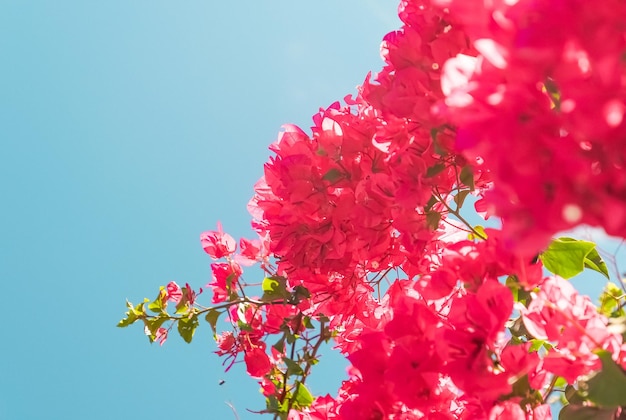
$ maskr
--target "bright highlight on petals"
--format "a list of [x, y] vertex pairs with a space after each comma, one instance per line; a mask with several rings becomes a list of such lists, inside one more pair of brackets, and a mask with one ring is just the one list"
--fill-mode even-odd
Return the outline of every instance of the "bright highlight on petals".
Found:
[[507, 52], [505, 48], [492, 39], [484, 39], [479, 39], [474, 42], [475, 48], [481, 53], [483, 57], [487, 60], [494, 66], [500, 69], [503, 69], [507, 67]]
[[611, 127], [617, 127], [622, 123], [624, 115], [625, 108], [624, 103], [618, 100], [613, 100], [608, 102], [604, 106], [604, 114], [607, 124]]
[[563, 208], [562, 212], [564, 220], [569, 223], [575, 224], [581, 221], [583, 216], [583, 212], [580, 206], [573, 204], [566, 204]]

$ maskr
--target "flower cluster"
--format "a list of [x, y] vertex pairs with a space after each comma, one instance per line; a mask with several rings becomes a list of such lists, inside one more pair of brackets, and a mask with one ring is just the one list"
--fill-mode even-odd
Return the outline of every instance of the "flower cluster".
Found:
[[[279, 271], [288, 275], [291, 286], [303, 285], [315, 296], [314, 303], [324, 305], [322, 312], [328, 316], [352, 311], [349, 307], [359, 299], [359, 295], [371, 293], [367, 275], [382, 272], [399, 267], [408, 272], [414, 272], [425, 263], [424, 257], [439, 247], [437, 239], [442, 233], [438, 228], [446, 216], [446, 200], [451, 200], [453, 191], [462, 188], [457, 157], [437, 150], [432, 138], [409, 120], [394, 119], [393, 124], [387, 119], [382, 119], [371, 106], [362, 105], [353, 110], [335, 103], [314, 117], [313, 135], [309, 137], [299, 127], [287, 126], [271, 149], [277, 154], [265, 165], [265, 176], [256, 186], [256, 194], [250, 204], [251, 212], [257, 219], [254, 227], [269, 239], [269, 250], [277, 258]], [[390, 151], [386, 140], [397, 142], [394, 151]], [[399, 142], [405, 143], [400, 150]]]
[[435, 0], [450, 16], [454, 26], [465, 33], [478, 55], [461, 53], [444, 64], [441, 82], [447, 97], [438, 107], [437, 114], [458, 126], [456, 144], [471, 163], [473, 157], [480, 157], [484, 168], [490, 170], [495, 186], [486, 196], [487, 203], [503, 221], [504, 232], [517, 252], [535, 253], [545, 246], [554, 233], [582, 224], [602, 226], [610, 235], [626, 236], [626, 180], [624, 166], [626, 155], [626, 123], [623, 118], [626, 107], [626, 4], [619, 0], [602, 1], [598, 4], [573, 0], [530, 0], [485, 2], [481, 0]]
[[525, 327], [532, 336], [540, 340], [546, 340], [552, 343], [544, 358], [544, 369], [562, 377], [570, 383], [574, 383], [577, 378], [601, 367], [600, 359], [593, 351], [599, 349], [607, 350], [626, 367], [622, 357], [626, 350], [621, 333], [608, 329], [606, 317], [598, 313], [596, 306], [585, 296], [580, 296], [570, 283], [560, 278], [556, 277], [545, 281], [537, 294], [527, 307], [519, 305]]
[[[212, 260], [212, 307], [198, 306], [193, 288], [170, 282], [148, 306], [131, 304], [121, 327], [141, 320], [150, 339], [163, 345], [172, 326], [190, 343], [201, 314], [212, 327], [220, 355], [229, 366], [242, 358], [249, 375], [259, 381], [267, 412], [281, 419], [432, 419], [550, 419], [555, 395], [567, 406], [564, 413], [615, 418], [626, 404], [626, 346], [623, 341], [624, 296], [617, 286], [608, 287], [599, 309], [566, 280], [587, 267], [609, 277], [608, 269], [592, 243], [566, 238], [553, 240], [554, 233], [586, 223], [603, 227], [607, 232], [626, 238], [626, 122], [626, 3], [622, 0], [588, 3], [577, 0], [402, 0], [398, 11], [403, 26], [382, 40], [383, 70], [366, 77], [356, 96], [321, 109], [314, 117], [310, 135], [295, 125], [286, 125], [274, 145], [249, 205], [258, 239], [236, 241], [221, 228], [201, 234], [201, 245]], [[313, 397], [305, 383], [318, 359], [321, 345], [331, 340], [351, 365], [337, 395]], [[485, 228], [468, 221], [466, 199], [482, 217], [499, 216], [503, 228]], [[243, 281], [243, 267], [259, 264], [266, 278], [252, 285]], [[218, 333], [219, 320], [230, 322], [232, 330]], [[177, 305], [174, 315], [167, 311], [168, 302]]]

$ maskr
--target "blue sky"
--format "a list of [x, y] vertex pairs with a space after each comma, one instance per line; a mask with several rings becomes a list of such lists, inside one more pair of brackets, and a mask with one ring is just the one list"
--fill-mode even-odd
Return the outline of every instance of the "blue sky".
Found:
[[[209, 257], [200, 249], [199, 234], [221, 222], [235, 237], [251, 235], [246, 204], [282, 123], [297, 123], [308, 129], [313, 113], [356, 89], [368, 71], [380, 69], [379, 44], [384, 34], [398, 26], [395, 1], [380, 0], [233, 2], [136, 0], [126, 1], [59, 0], [44, 2], [26, 1], [0, 1], [0, 118], [2, 152], [0, 156], [0, 274], [5, 312], [0, 356], [0, 419], [90, 419], [155, 418], [234, 419], [225, 401], [232, 401], [241, 419], [258, 418], [244, 410], [264, 408], [257, 384], [236, 367], [225, 375], [206, 324], [200, 327], [191, 346], [173, 335], [163, 348], [149, 344], [140, 327], [122, 330], [115, 327], [125, 310], [125, 298], [135, 301], [155, 296], [159, 286], [173, 280], [202, 288], [210, 278]], [[343, 377], [343, 364], [333, 363], [311, 384], [316, 392], [332, 392]]]
[[[199, 247], [199, 233], [214, 228], [218, 220], [236, 237], [251, 235], [246, 204], [269, 154], [267, 148], [284, 122], [309, 127], [312, 113], [352, 92], [370, 70], [380, 70], [379, 45], [384, 34], [398, 27], [395, 1], [378, 0], [235, 2], [183, 1], [0, 1], [0, 123], [3, 149], [0, 158], [0, 275], [5, 311], [0, 356], [0, 419], [118, 419], [148, 416], [155, 418], [234, 419], [227, 401], [235, 405], [240, 419], [258, 418], [244, 410], [264, 408], [257, 384], [246, 377], [239, 365], [225, 375], [206, 324], [200, 327], [191, 346], [173, 335], [163, 348], [149, 344], [138, 325], [125, 330], [114, 328], [125, 311], [124, 300], [136, 301], [157, 295], [158, 287], [172, 280], [202, 288], [210, 278], [209, 259]], [[328, 353], [311, 383], [314, 393], [333, 392], [343, 377], [343, 364]]]

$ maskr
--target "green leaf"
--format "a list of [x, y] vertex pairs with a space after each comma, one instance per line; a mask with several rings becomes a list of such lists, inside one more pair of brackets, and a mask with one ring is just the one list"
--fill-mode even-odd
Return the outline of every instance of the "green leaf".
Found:
[[506, 326], [513, 337], [529, 337], [530, 335], [527, 330], [524, 324], [521, 316], [519, 317], [508, 321]]
[[264, 279], [262, 283], [263, 297], [262, 295], [261, 300], [265, 302], [269, 302], [277, 300], [286, 300], [290, 297], [290, 293], [286, 290], [286, 279], [281, 276], [271, 276]]
[[296, 393], [293, 398], [294, 402], [301, 408], [307, 407], [311, 405], [314, 399], [312, 395], [305, 385], [298, 381], [296, 381]]
[[210, 326], [213, 332], [215, 338], [217, 336], [216, 325], [220, 315], [222, 313], [215, 309], [210, 309], [207, 313], [205, 317], [205, 319]]
[[604, 275], [607, 279], [611, 279], [610, 278], [608, 270], [606, 263], [602, 259], [598, 252], [595, 247], [589, 252], [585, 258], [584, 263], [585, 267], [598, 272]]
[[233, 293], [236, 297], [236, 292], [231, 291], [232, 287], [233, 281], [236, 280], [236, 275], [233, 273], [232, 273], [226, 277], [226, 289], [229, 293], [231, 296], [231, 300]]
[[151, 319], [145, 319], [144, 322], [150, 333], [149, 338], [150, 338], [150, 342], [153, 342], [155, 338], [157, 330], [161, 327], [163, 323], [169, 319], [169, 316], [159, 316], [159, 317]]
[[536, 352], [541, 348], [542, 348], [545, 342], [544, 340], [535, 339], [531, 339], [530, 342], [531, 342], [531, 346], [529, 348], [529, 353], [532, 352]]
[[178, 331], [180, 335], [187, 343], [191, 343], [194, 334], [197, 327], [199, 323], [198, 318], [196, 313], [190, 318], [183, 318], [178, 321]]
[[148, 320], [146, 320], [146, 324], [153, 335], [162, 325], [165, 322], [170, 318], [167, 316], [159, 316], [159, 317]]
[[515, 302], [518, 302], [518, 298], [520, 287], [519, 282], [516, 276], [512, 275], [510, 275], [506, 278], [505, 282], [505, 286], [509, 288], [513, 296]]
[[286, 371], [287, 376], [294, 375], [303, 375], [304, 373], [303, 368], [302, 370], [301, 366], [291, 359], [285, 357], [283, 360], [287, 366], [287, 373]]
[[301, 285], [297, 285], [294, 289], [294, 297], [297, 302], [300, 302], [301, 298], [303, 298], [307, 299], [311, 297], [309, 290], [305, 287]]
[[175, 314], [186, 314], [188, 311], [188, 305], [182, 298], [176, 306], [176, 309]]
[[437, 198], [433, 195], [431, 195], [431, 196], [427, 203], [424, 207], [424, 211], [427, 213], [431, 210], [434, 205], [439, 202]]
[[158, 297], [157, 299], [148, 305], [148, 309], [153, 312], [156, 313], [160, 313], [163, 311], [163, 307], [162, 302]]
[[570, 385], [567, 385], [564, 392], [564, 395], [568, 403], [575, 406], [581, 404], [586, 401], [585, 400], [585, 399], [574, 386]]
[[126, 303], [129, 310], [125, 314], [127, 317], [118, 322], [117, 326], [123, 328], [128, 326], [132, 324], [139, 319], [143, 318], [145, 315], [145, 309], [144, 307], [145, 301], [135, 306], [131, 302], [127, 301]]
[[470, 192], [470, 190], [460, 190], [454, 197], [454, 202], [455, 202], [457, 206], [456, 210], [458, 210], [462, 207], [465, 200], [467, 196]]
[[544, 87], [545, 91], [551, 99], [555, 109], [560, 110], [561, 102], [561, 94], [558, 88], [553, 80], [547, 79], [544, 83]]
[[339, 169], [335, 168], [331, 168], [330, 170], [326, 172], [322, 179], [328, 181], [332, 183], [340, 179], [343, 175], [341, 171]]
[[566, 379], [562, 377], [558, 377], [555, 382], [554, 385], [555, 389], [557, 389], [564, 388], [568, 384]]
[[558, 420], [614, 420], [616, 409], [614, 408], [609, 409], [569, 404], [562, 408], [559, 414]]
[[468, 187], [472, 192], [475, 188], [474, 180], [474, 176], [472, 168], [468, 165], [467, 165], [462, 168], [459, 178], [460, 182]]
[[167, 302], [165, 298], [166, 294], [165, 288], [162, 285], [160, 288], [159, 294], [157, 297], [153, 302], [148, 305], [148, 309], [153, 312], [155, 313], [159, 313], [164, 312], [164, 310], [167, 304]]
[[133, 324], [133, 323], [139, 319], [132, 311], [128, 311], [127, 313], [126, 311], [126, 318], [124, 318], [118, 322], [117, 327], [123, 328]]
[[303, 323], [307, 329], [315, 329], [315, 327], [312, 323], [311, 319], [309, 316], [305, 316], [302, 321], [303, 321]]
[[426, 173], [426, 177], [429, 178], [434, 176], [440, 173], [445, 169], [445, 165], [442, 163], [438, 163], [428, 168], [427, 169]]
[[620, 316], [624, 315], [623, 311], [620, 307], [620, 301], [622, 298], [622, 292], [620, 288], [615, 284], [608, 281], [599, 299], [600, 303], [599, 311], [604, 315], [608, 317], [616, 316]]
[[271, 395], [266, 399], [266, 406], [269, 413], [278, 413], [281, 419], [286, 418], [288, 412], [289, 402], [287, 398], [281, 403], [275, 396]]
[[272, 346], [280, 353], [282, 353], [284, 352], [285, 344], [285, 337], [283, 337], [277, 342]]
[[572, 278], [583, 271], [587, 257], [595, 248], [595, 244], [591, 242], [564, 237], [553, 240], [547, 249], [539, 257], [547, 270], [566, 279]]
[[149, 299], [145, 298], [144, 301], [144, 302], [138, 304], [133, 307], [132, 310], [136, 315], [140, 317], [146, 315], [145, 310], [145, 303], [149, 302]]
[[265, 277], [262, 283], [262, 290], [265, 292], [270, 292], [274, 290], [279, 286], [280, 282], [280, 278], [277, 276], [274, 276], [270, 277]]
[[431, 140], [435, 141], [437, 138], [438, 133], [439, 129], [435, 128], [432, 128], [430, 131]]
[[596, 353], [602, 362], [602, 369], [598, 372], [590, 379], [584, 382], [579, 385], [585, 392], [588, 399], [599, 406], [606, 407], [613, 407], [626, 406], [626, 376], [620, 366], [615, 363], [612, 358], [611, 353], [605, 350], [596, 351]]
[[428, 227], [429, 227], [433, 230], [437, 230], [439, 227], [439, 223], [441, 219], [441, 215], [439, 212], [430, 210], [432, 211], [427, 212], [426, 215], [426, 220]]
[[468, 234], [468, 239], [471, 240], [484, 240], [484, 238], [488, 238], [488, 236], [485, 231], [484, 227], [480, 225], [477, 225], [472, 228], [477, 232], [477, 234], [473, 233], [474, 232]]
[[238, 328], [242, 331], [253, 331], [253, 329], [250, 325], [245, 322], [241, 320], [238, 320], [237, 323]]
[[440, 143], [437, 137], [438, 135], [439, 129], [435, 128], [434, 128], [430, 131], [432, 142], [433, 140], [433, 148], [435, 152], [435, 153], [443, 157], [447, 155], [448, 154], [446, 150], [445, 149], [441, 147]]

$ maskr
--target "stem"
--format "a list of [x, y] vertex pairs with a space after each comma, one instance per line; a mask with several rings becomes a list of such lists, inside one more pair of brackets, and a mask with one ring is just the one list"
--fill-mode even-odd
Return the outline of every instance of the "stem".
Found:
[[239, 417], [235, 408], [232, 403], [231, 403], [227, 401], [224, 403], [229, 406], [233, 412], [234, 415], [236, 420], [239, 420]]
[[325, 322], [320, 320], [320, 334], [316, 343], [314, 344], [311, 355], [305, 367], [301, 382], [303, 384], [304, 384], [309, 374], [310, 370], [312, 366], [312, 360], [314, 360], [321, 345], [326, 339], [326, 334], [324, 334], [325, 328]]
[[[286, 304], [288, 303], [284, 300], [269, 302], [264, 302], [249, 298], [245, 296], [243, 298], [238, 300], [232, 301], [219, 305], [211, 307], [201, 307], [202, 309], [194, 311], [196, 315], [201, 315], [208, 312], [212, 310], [216, 310], [227, 309], [234, 305], [242, 303], [248, 303], [253, 304], [259, 307], [268, 305], [279, 304]], [[163, 315], [168, 315], [168, 319], [173, 321], [177, 321], [189, 317], [181, 315], [179, 316], [169, 314], [165, 312], [156, 315], [146, 314], [142, 319], [148, 320], [157, 318]]]
[[[287, 371], [288, 373], [288, 368], [286, 368], [284, 376], [283, 391], [280, 403], [282, 404], [287, 395], [287, 386], [288, 378]], [[291, 360], [294, 360], [295, 352], [295, 339], [291, 346], [290, 357]], [[290, 410], [292, 405], [292, 399], [289, 399], [288, 407], [287, 410], [287, 414]], [[297, 388], [296, 391], [297, 393]]]
[[[324, 333], [325, 327], [325, 322], [320, 320], [320, 333], [317, 340], [312, 349], [310, 354], [307, 358], [305, 367], [301, 376], [301, 380], [297, 382], [293, 395], [297, 395], [299, 391], [299, 386], [304, 386], [307, 378], [310, 372], [312, 366], [312, 362], [317, 354], [321, 345], [325, 341], [326, 337]], [[289, 400], [288, 408], [287, 413], [291, 410], [292, 406], [293, 398]], [[293, 346], [292, 351], [291, 359], [293, 360], [294, 355], [293, 354]], [[307, 355], [308, 351], [303, 354]], [[307, 345], [309, 341], [307, 338]], [[286, 380], [285, 383], [286, 386]]]
[[441, 204], [445, 206], [449, 213], [453, 215], [457, 218], [471, 230], [474, 235], [483, 240], [485, 240], [488, 238], [486, 236], [474, 229], [474, 228], [460, 213], [457, 209], [454, 209], [449, 206], [436, 188], [433, 192], [433, 194]]
[[379, 284], [381, 280], [385, 278], [393, 269], [393, 267], [389, 267], [388, 269], [383, 272], [380, 272], [375, 275], [370, 282], [369, 280], [368, 283], [377, 283]]
[[550, 384], [545, 393], [543, 396], [543, 400], [544, 404], [546, 402], [548, 397], [550, 396], [553, 391], [555, 386], [558, 379], [558, 376], [554, 374]]

